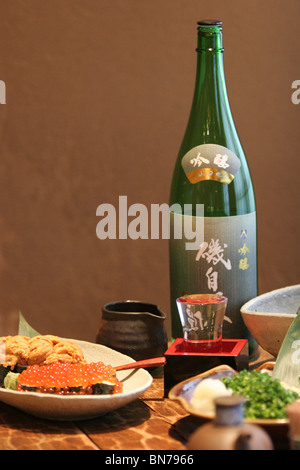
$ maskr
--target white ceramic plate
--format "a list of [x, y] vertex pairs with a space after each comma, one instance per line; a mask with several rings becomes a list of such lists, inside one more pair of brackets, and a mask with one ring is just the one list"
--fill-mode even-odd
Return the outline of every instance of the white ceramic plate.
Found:
[[[133, 401], [144, 393], [152, 385], [152, 377], [145, 369], [130, 370], [117, 372], [117, 378], [123, 382], [123, 392], [115, 395], [101, 395], [79, 396], [74, 395], [68, 396], [54, 395], [32, 392], [24, 392], [12, 391], [0, 388], [0, 401], [17, 408], [29, 414], [42, 418], [58, 420], [75, 420], [92, 418], [119, 408]], [[136, 362], [131, 358], [118, 352], [104, 346], [92, 343], [81, 341], [73, 340], [82, 348], [86, 362], [94, 362], [101, 361], [114, 367], [118, 365]]]
[[[216, 415], [197, 410], [191, 404], [191, 399], [198, 384], [203, 380], [207, 378], [220, 379], [223, 377], [231, 377], [232, 375], [237, 373], [234, 369], [227, 365], [223, 364], [186, 380], [179, 383], [172, 388], [169, 393], [169, 398], [176, 401], [180, 402], [187, 412], [195, 416], [209, 420], [213, 419]], [[245, 422], [259, 425], [270, 428], [287, 426], [289, 422], [288, 418], [276, 419], [250, 419], [244, 418]], [[268, 362], [259, 367], [257, 370], [266, 369], [272, 371], [275, 363], [273, 362]]]

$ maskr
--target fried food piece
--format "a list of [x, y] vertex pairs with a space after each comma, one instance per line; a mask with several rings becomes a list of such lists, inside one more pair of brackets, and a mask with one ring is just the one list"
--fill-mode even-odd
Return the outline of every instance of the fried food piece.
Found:
[[51, 335], [41, 335], [43, 336], [38, 336], [38, 337], [51, 342], [53, 345], [54, 346], [58, 343], [62, 342], [62, 339], [57, 336]]
[[38, 336], [29, 340], [29, 344], [30, 348], [28, 359], [28, 365], [35, 365], [35, 364], [39, 365], [43, 364], [46, 359], [53, 351], [53, 345], [51, 341], [47, 339], [43, 339], [42, 337]]
[[6, 367], [8, 366], [12, 369], [17, 365], [40, 365], [49, 364], [57, 361], [71, 363], [84, 362], [84, 356], [80, 347], [74, 342], [67, 340], [63, 340], [55, 335], [41, 335], [30, 338], [25, 336], [16, 335], [12, 336], [0, 337], [0, 364], [2, 364]]
[[57, 361], [71, 363], [75, 363], [84, 361], [84, 356], [82, 350], [77, 344], [70, 341], [61, 341], [55, 345], [54, 344], [53, 353], [48, 356], [43, 364], [50, 364]]
[[14, 336], [8, 336], [0, 338], [0, 361], [5, 367], [10, 366], [12, 370], [16, 365], [26, 365], [28, 360], [30, 350], [29, 343], [29, 338], [25, 336], [19, 335]]

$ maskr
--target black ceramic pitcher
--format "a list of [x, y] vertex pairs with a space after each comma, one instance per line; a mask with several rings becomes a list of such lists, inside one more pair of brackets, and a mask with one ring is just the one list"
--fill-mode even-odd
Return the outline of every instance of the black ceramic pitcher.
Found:
[[96, 343], [107, 346], [131, 357], [136, 360], [140, 360], [149, 358], [162, 356], [167, 348], [167, 335], [164, 323], [166, 316], [157, 305], [145, 302], [128, 300], [126, 301], [118, 301], [109, 303], [103, 306], [102, 311], [102, 316], [96, 338]]

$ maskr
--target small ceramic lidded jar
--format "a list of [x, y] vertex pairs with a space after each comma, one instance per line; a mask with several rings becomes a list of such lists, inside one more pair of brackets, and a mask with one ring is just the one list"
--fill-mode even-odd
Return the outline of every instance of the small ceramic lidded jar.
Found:
[[268, 434], [260, 427], [243, 421], [244, 415], [243, 405], [245, 401], [243, 397], [235, 395], [220, 397], [215, 399], [216, 413], [216, 417], [214, 421], [205, 424], [195, 431], [190, 438], [188, 444], [188, 449], [193, 450], [273, 450], [273, 444]]
[[287, 406], [287, 414], [290, 422], [289, 425], [289, 436], [290, 446], [291, 450], [300, 450], [300, 401], [298, 400]]

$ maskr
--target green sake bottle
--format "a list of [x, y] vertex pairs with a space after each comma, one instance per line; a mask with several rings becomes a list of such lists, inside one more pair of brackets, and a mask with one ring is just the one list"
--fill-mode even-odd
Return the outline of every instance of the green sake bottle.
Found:
[[195, 89], [189, 119], [175, 166], [171, 185], [170, 200], [170, 238], [169, 247], [170, 269], [171, 311], [171, 339], [181, 338], [183, 334], [175, 299], [185, 294], [206, 293], [221, 293], [227, 297], [228, 301], [223, 328], [223, 338], [248, 339], [250, 354], [254, 351], [256, 345], [245, 326], [240, 313], [240, 307], [247, 301], [257, 295], [256, 205], [252, 182], [246, 158], [235, 127], [229, 104], [224, 74], [222, 32], [222, 21], [200, 21], [198, 26], [197, 63]]

